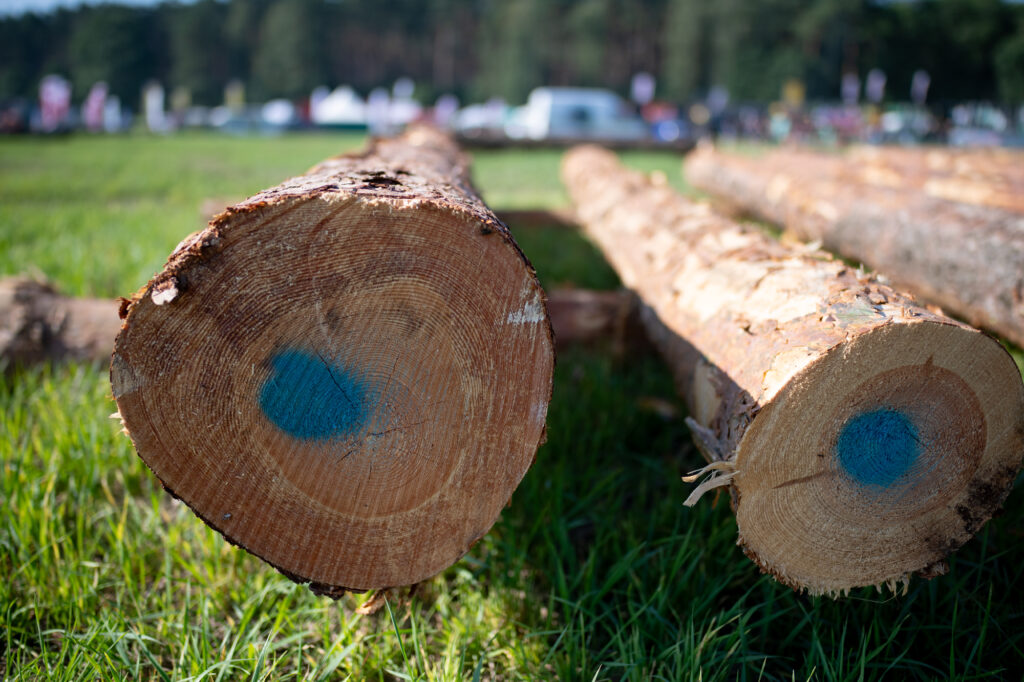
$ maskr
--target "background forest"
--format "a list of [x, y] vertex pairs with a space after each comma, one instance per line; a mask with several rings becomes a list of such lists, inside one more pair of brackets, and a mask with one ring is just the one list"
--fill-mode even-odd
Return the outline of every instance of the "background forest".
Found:
[[150, 79], [189, 90], [194, 104], [220, 104], [226, 84], [236, 78], [245, 84], [248, 100], [307, 96], [315, 86], [348, 84], [364, 92], [404, 76], [414, 79], [421, 102], [450, 91], [465, 101], [499, 96], [518, 104], [538, 85], [594, 85], [626, 91], [632, 75], [643, 70], [656, 76], [658, 98], [681, 101], [704, 95], [712, 86], [724, 86], [735, 102], [765, 102], [777, 99], [783, 82], [801, 79], [811, 100], [838, 99], [842, 75], [878, 68], [888, 74], [888, 98], [907, 100], [912, 74], [922, 68], [932, 76], [929, 103], [940, 106], [961, 100], [989, 100], [1014, 105], [1024, 102], [1024, 4], [990, 0], [921, 0], [914, 2], [855, 0], [477, 0], [202, 0], [192, 3], [165, 3], [151, 7], [102, 5], [0, 18], [0, 97], [34, 96], [41, 76], [54, 71], [71, 77], [76, 102], [100, 79], [130, 107], [138, 102], [141, 86]]

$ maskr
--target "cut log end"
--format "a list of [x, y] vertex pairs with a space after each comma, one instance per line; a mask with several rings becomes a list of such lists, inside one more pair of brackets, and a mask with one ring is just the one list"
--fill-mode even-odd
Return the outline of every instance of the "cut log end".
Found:
[[115, 398], [137, 450], [162, 481], [214, 528], [290, 576], [317, 586], [362, 590], [414, 584], [454, 564], [489, 529], [532, 462], [543, 433], [551, 389], [552, 341], [541, 288], [516, 246], [503, 231], [491, 229], [476, 215], [437, 201], [390, 200], [330, 192], [280, 198], [223, 214], [198, 238], [178, 248], [167, 267], [133, 302], [115, 348], [111, 372]]
[[754, 420], [738, 448], [734, 478], [740, 543], [751, 558], [784, 583], [818, 594], [838, 594], [854, 587], [904, 583], [912, 573], [926, 574], [976, 533], [1003, 503], [1020, 467], [1024, 441], [1024, 391], [1010, 356], [988, 336], [960, 326], [929, 321], [879, 326], [804, 368]]

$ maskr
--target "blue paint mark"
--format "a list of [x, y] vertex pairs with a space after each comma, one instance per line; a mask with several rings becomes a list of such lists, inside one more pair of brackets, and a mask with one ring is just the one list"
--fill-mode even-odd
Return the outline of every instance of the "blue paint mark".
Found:
[[836, 444], [836, 453], [840, 463], [853, 480], [862, 485], [888, 487], [907, 472], [920, 455], [921, 447], [916, 427], [903, 412], [888, 408], [882, 408], [863, 413], [851, 419], [843, 426]]
[[369, 399], [367, 387], [347, 369], [314, 352], [288, 348], [278, 351], [270, 357], [271, 374], [262, 386], [259, 399], [260, 406], [267, 418], [283, 431], [296, 438], [306, 440], [323, 440], [354, 435], [365, 424], [369, 415]]

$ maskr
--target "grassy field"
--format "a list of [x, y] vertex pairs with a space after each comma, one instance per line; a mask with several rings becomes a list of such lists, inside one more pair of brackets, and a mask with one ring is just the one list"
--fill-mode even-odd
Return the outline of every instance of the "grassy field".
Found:
[[[104, 366], [73, 365], [18, 371], [0, 380], [0, 672], [3, 679], [269, 679], [504, 679], [667, 680], [798, 679], [1020, 679], [1024, 665], [1024, 553], [1021, 491], [1011, 496], [1006, 511], [952, 558], [950, 574], [932, 581], [914, 580], [905, 596], [860, 589], [842, 601], [804, 597], [760, 575], [735, 545], [736, 527], [725, 498], [686, 509], [680, 475], [698, 464], [669, 375], [656, 356], [637, 351], [624, 356], [600, 349], [575, 349], [560, 355], [546, 444], [493, 531], [456, 565], [409, 595], [394, 593], [374, 616], [355, 613], [369, 595], [351, 595], [337, 602], [317, 597], [226, 542], [163, 492], [109, 416], [114, 408]], [[360, 144], [360, 138], [313, 136], [256, 139], [186, 136], [173, 138], [0, 139], [0, 275], [35, 271], [69, 293], [107, 297], [130, 294], [150, 277], [179, 240], [201, 224], [201, 205], [211, 197], [226, 203], [302, 171], [323, 157]], [[477, 152], [476, 181], [492, 207], [558, 206], [568, 201], [557, 180], [557, 152]], [[574, 233], [512, 226], [545, 284], [613, 288], [618, 280], [594, 249]], [[683, 190], [678, 158], [671, 154], [627, 154], [633, 166], [661, 170]]]

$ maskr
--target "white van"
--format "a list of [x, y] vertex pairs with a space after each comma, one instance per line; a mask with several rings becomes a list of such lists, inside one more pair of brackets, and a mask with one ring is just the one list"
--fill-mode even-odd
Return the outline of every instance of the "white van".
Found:
[[613, 92], [601, 89], [554, 87], [541, 87], [532, 91], [525, 106], [515, 109], [506, 127], [506, 134], [511, 138], [571, 140], [641, 140], [649, 137], [647, 126], [624, 100]]

